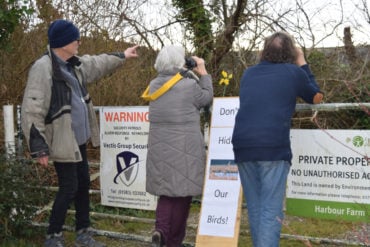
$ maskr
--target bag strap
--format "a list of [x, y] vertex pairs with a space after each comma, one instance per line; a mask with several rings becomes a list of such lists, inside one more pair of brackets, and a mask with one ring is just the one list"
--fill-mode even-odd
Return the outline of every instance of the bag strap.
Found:
[[141, 96], [144, 100], [151, 101], [158, 99], [161, 96], [174, 86], [177, 82], [183, 78], [183, 76], [179, 73], [178, 73], [165, 83], [158, 89], [156, 91], [149, 95], [149, 85], [146, 89]]

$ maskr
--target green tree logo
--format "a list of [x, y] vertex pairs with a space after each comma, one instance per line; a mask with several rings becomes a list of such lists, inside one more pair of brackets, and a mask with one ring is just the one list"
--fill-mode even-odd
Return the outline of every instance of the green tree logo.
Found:
[[352, 142], [355, 147], [360, 147], [364, 145], [364, 139], [360, 136], [355, 136], [354, 138], [353, 136]]

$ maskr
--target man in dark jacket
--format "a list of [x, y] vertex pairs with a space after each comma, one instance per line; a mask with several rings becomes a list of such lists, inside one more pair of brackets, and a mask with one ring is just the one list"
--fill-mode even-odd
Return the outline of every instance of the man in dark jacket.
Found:
[[100, 247], [105, 245], [96, 241], [91, 237], [89, 213], [89, 189], [90, 183], [89, 168], [86, 156], [86, 146], [89, 139], [95, 147], [99, 145], [99, 131], [96, 118], [91, 99], [86, 88], [86, 84], [95, 81], [112, 72], [123, 64], [125, 58], [137, 57], [136, 50], [137, 46], [131, 47], [122, 52], [92, 56], [87, 55], [77, 58], [78, 49], [81, 43], [79, 30], [74, 24], [66, 20], [55, 20], [48, 29], [48, 52], [35, 62], [30, 69], [22, 105], [22, 127], [32, 157], [36, 159], [42, 166], [47, 167], [49, 160], [54, 161], [54, 165], [58, 178], [59, 190], [56, 195], [50, 217], [45, 246], [51, 247], [56, 246], [60, 247], [65, 246], [62, 233], [62, 229], [70, 203], [74, 202], [76, 213], [76, 230], [77, 234], [75, 246], [81, 246]]
[[272, 247], [279, 246], [280, 231], [283, 218], [283, 201], [285, 196], [286, 182], [290, 167], [292, 155], [290, 144], [290, 133], [291, 119], [295, 109], [297, 96], [301, 98], [308, 103], [320, 103], [323, 96], [306, 62], [302, 50], [296, 47], [293, 40], [288, 33], [277, 32], [266, 39], [259, 63], [247, 69], [242, 76], [240, 87], [240, 106], [236, 116], [232, 139], [234, 155], [238, 168], [247, 205], [250, 228], [254, 247]]

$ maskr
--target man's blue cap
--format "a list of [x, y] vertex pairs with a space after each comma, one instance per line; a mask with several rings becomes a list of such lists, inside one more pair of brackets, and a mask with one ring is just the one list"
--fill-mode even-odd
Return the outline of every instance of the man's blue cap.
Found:
[[63, 47], [71, 43], [72, 42], [80, 39], [80, 35], [79, 30], [72, 22], [66, 20], [60, 19], [53, 21], [48, 30], [48, 37], [50, 48], [56, 48]]

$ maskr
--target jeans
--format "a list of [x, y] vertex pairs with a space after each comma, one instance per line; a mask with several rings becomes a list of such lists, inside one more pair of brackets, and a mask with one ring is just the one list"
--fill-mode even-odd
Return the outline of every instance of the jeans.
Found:
[[178, 247], [182, 246], [182, 242], [185, 237], [186, 233], [186, 225], [191, 205], [192, 198], [191, 196], [183, 197], [176, 197], [160, 196], [158, 202], [156, 211], [156, 215], [155, 230], [160, 232], [164, 241], [166, 247]]
[[286, 182], [290, 167], [290, 163], [287, 161], [251, 161], [237, 164], [238, 166], [240, 176], [244, 194], [246, 199], [250, 229], [251, 234], [254, 247], [274, 247], [279, 246], [280, 235], [283, 217], [283, 202], [286, 190]]
[[58, 183], [59, 189], [56, 195], [49, 220], [48, 234], [58, 233], [62, 231], [62, 228], [65, 222], [67, 211], [71, 203], [74, 202], [76, 214], [75, 213], [76, 225], [76, 231], [90, 226], [89, 210], [89, 191], [90, 183], [89, 168], [86, 153], [86, 145], [81, 145], [80, 150], [83, 161], [76, 163], [68, 163], [54, 162], [54, 164], [58, 179]]

